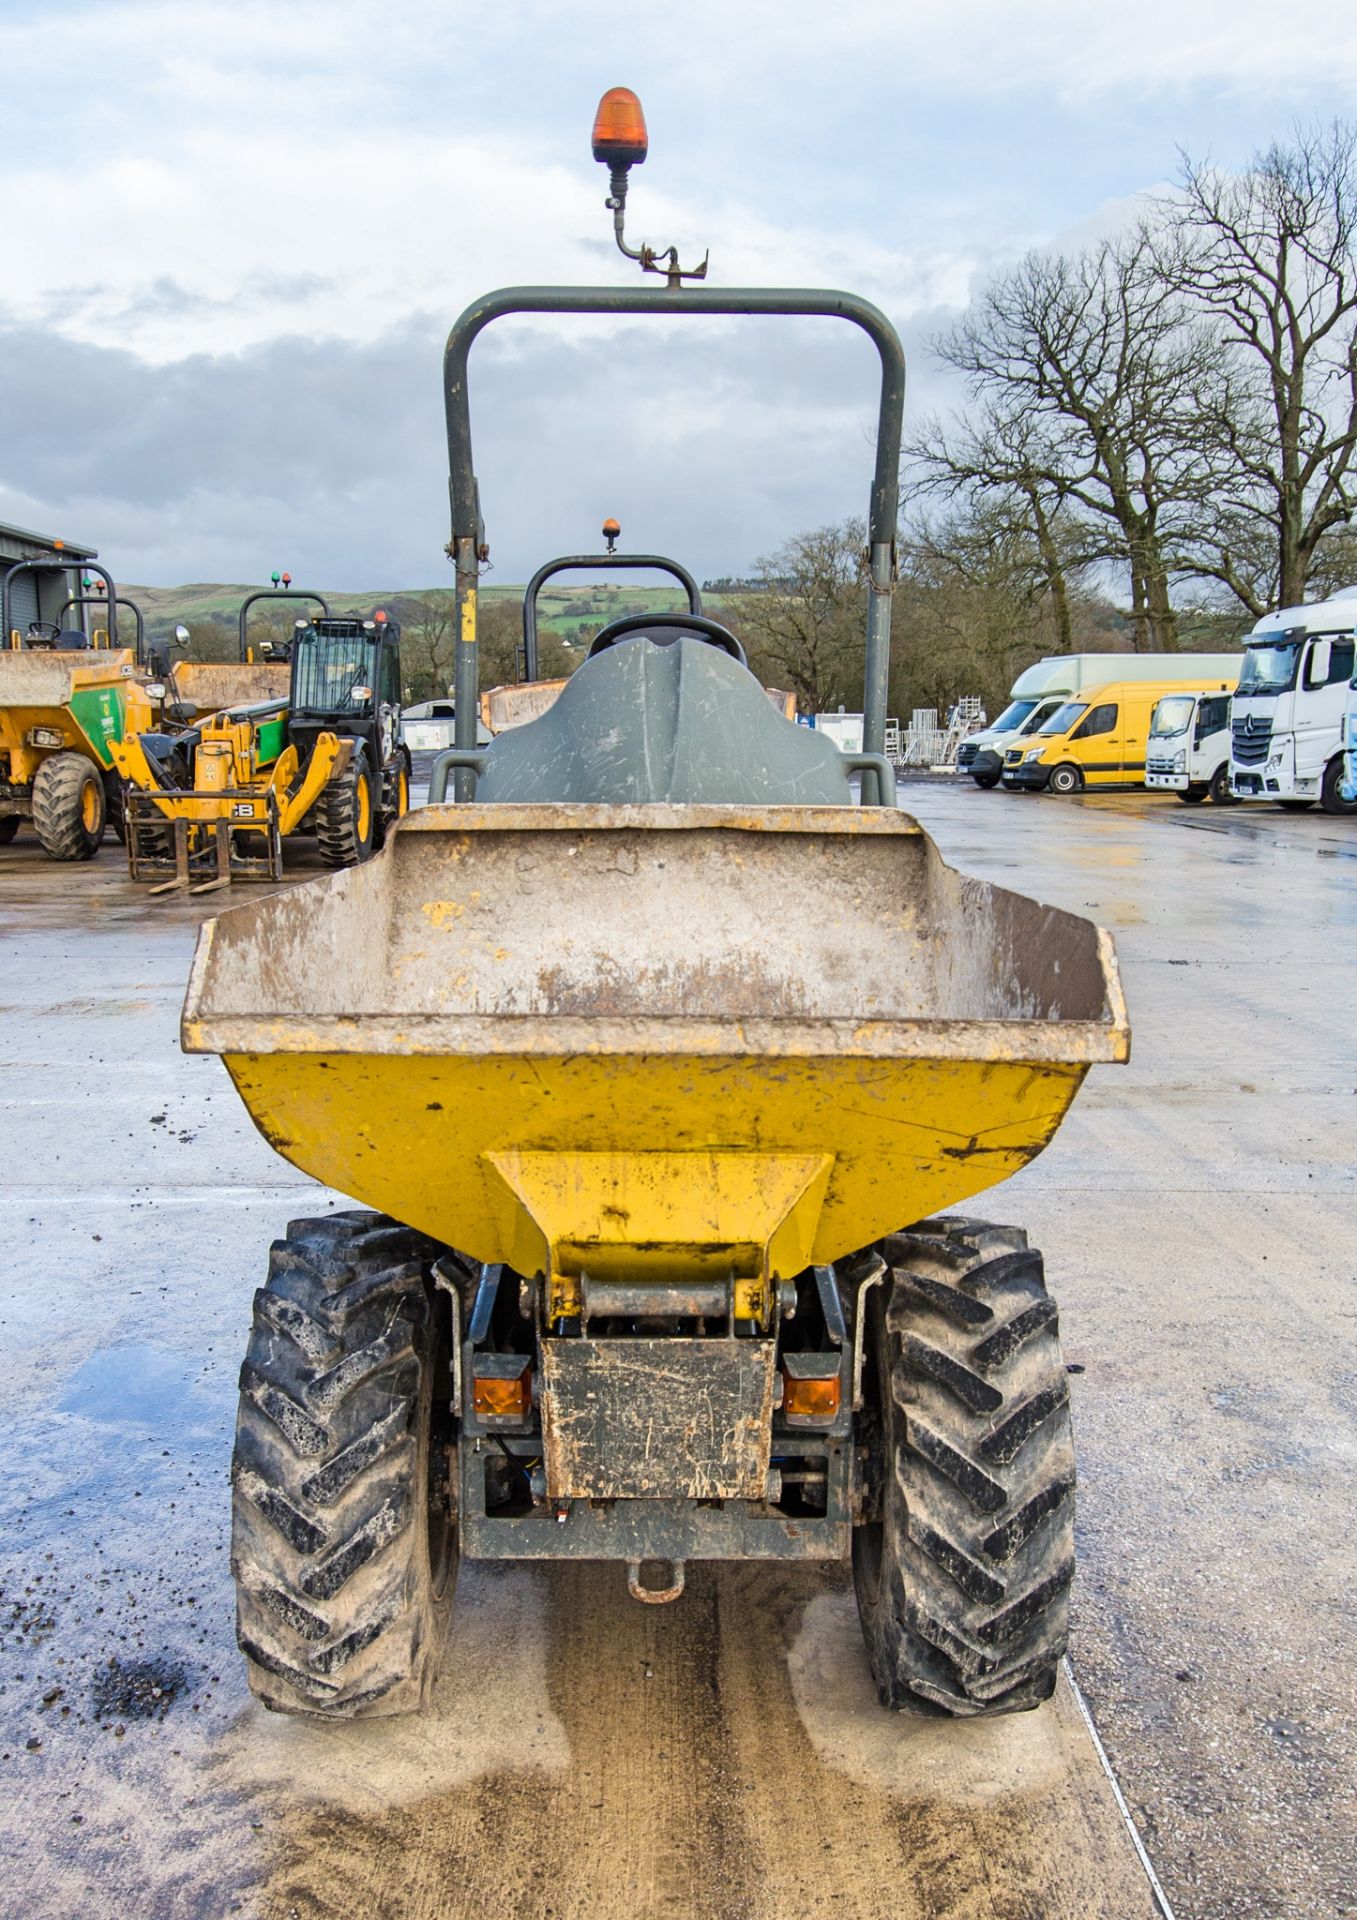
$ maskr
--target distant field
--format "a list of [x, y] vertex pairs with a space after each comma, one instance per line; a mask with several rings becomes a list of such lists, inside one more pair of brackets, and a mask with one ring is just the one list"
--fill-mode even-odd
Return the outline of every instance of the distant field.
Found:
[[[539, 596], [539, 628], [569, 639], [582, 622], [599, 623], [641, 610], [679, 610], [687, 603], [681, 590], [657, 584], [653, 587], [596, 583], [580, 585], [548, 585]], [[119, 590], [140, 606], [150, 629], [159, 633], [181, 623], [193, 630], [195, 621], [235, 622], [244, 599], [264, 587], [221, 583], [192, 583], [174, 587], [126, 586]], [[376, 608], [451, 595], [451, 586], [445, 582], [437, 586], [344, 593], [318, 588], [335, 613], [366, 614]], [[522, 601], [524, 585], [486, 584], [479, 589], [483, 602]], [[266, 617], [271, 603], [261, 602], [257, 612]]]
[[[537, 631], [574, 642], [583, 625], [593, 629], [632, 612], [677, 612], [688, 604], [682, 590], [657, 584], [651, 588], [594, 583], [583, 586], [547, 586], [537, 597]], [[214, 582], [191, 582], [179, 588], [119, 587], [143, 611], [150, 634], [158, 639], [180, 625], [204, 640], [210, 653], [221, 651], [224, 627], [234, 631], [243, 601], [265, 589]], [[378, 607], [388, 607], [409, 625], [412, 601], [451, 601], [453, 589], [445, 583], [435, 588], [387, 588], [358, 593], [339, 593], [318, 587], [333, 612], [340, 614], [368, 614]], [[480, 587], [483, 605], [503, 601], [522, 606], [523, 587], [510, 585]], [[283, 601], [262, 601], [251, 613], [251, 620], [277, 620], [284, 610]], [[709, 611], [720, 611], [720, 601], [714, 597], [704, 602]]]

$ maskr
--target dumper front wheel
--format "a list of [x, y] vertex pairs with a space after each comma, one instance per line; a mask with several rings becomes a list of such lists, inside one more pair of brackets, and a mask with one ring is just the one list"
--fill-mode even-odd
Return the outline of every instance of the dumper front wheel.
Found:
[[941, 1217], [884, 1242], [889, 1280], [868, 1294], [862, 1432], [867, 1452], [868, 1508], [854, 1535], [854, 1579], [874, 1679], [884, 1705], [961, 1716], [1006, 1713], [1035, 1707], [1050, 1696], [1067, 1642], [1069, 1589], [1073, 1574], [1074, 1458], [1056, 1309], [1045, 1288], [1042, 1261], [1021, 1230]]
[[242, 1375], [233, 1469], [232, 1567], [237, 1583], [237, 1629], [252, 1691], [274, 1710], [338, 1718], [393, 1715], [420, 1707], [435, 1674], [458, 1561], [450, 1492], [453, 1440], [448, 1359], [449, 1301], [431, 1282], [432, 1244], [380, 1215], [354, 1211], [294, 1222], [271, 1250], [268, 1281], [255, 1295], [253, 1324]]
[[32, 785], [32, 822], [45, 854], [53, 860], [78, 861], [91, 858], [100, 846], [104, 835], [106, 804], [102, 780], [92, 761], [80, 753], [65, 751], [52, 754], [40, 763]]

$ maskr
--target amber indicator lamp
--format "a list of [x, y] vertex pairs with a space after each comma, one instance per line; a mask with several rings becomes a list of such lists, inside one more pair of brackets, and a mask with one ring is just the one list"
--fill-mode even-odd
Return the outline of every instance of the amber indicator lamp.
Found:
[[613, 87], [602, 96], [595, 117], [592, 136], [592, 149], [595, 160], [613, 167], [627, 168], [645, 161], [648, 149], [648, 135], [643, 111], [637, 95], [629, 88]]
[[677, 290], [685, 279], [705, 279], [708, 265], [707, 256], [696, 270], [680, 267], [676, 248], [656, 250], [646, 243], [635, 249], [626, 242], [624, 230], [629, 168], [645, 161], [648, 150], [648, 135], [643, 111], [638, 96], [630, 88], [612, 87], [602, 96], [595, 117], [592, 135], [593, 158], [610, 169], [610, 194], [604, 205], [612, 212], [616, 245], [625, 256], [640, 263], [643, 271], [665, 274], [670, 290]]

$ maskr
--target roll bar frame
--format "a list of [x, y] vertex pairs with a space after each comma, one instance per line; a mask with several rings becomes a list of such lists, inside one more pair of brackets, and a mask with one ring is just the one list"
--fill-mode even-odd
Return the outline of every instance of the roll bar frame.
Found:
[[[50, 556], [45, 558], [24, 560], [13, 563], [0, 579], [0, 642], [7, 651], [10, 647], [11, 583], [17, 574], [29, 571], [41, 572], [60, 571], [67, 575], [93, 573], [104, 581], [106, 592], [103, 598], [115, 608], [119, 603], [112, 577], [102, 565], [93, 560], [63, 561], [60, 557]], [[110, 634], [110, 651], [116, 643], [116, 630]], [[137, 663], [142, 664], [138, 650]]]
[[[125, 596], [118, 595], [115, 607], [130, 609], [134, 616], [136, 633], [134, 652], [138, 665], [146, 665], [145, 638], [145, 620], [140, 606]], [[82, 595], [69, 598], [61, 610], [62, 615], [70, 608], [97, 605], [107, 605], [106, 597], [99, 595]], [[115, 621], [109, 637], [111, 647], [117, 644], [115, 613]]]
[[252, 593], [242, 604], [239, 615], [238, 638], [239, 664], [247, 664], [247, 624], [249, 611], [255, 604], [265, 601], [307, 601], [319, 604], [323, 617], [329, 617], [330, 610], [328, 603], [320, 593], [291, 589], [269, 589]]
[[[896, 580], [899, 477], [906, 367], [902, 345], [892, 323], [875, 305], [849, 292], [807, 289], [619, 288], [521, 287], [502, 288], [473, 302], [451, 328], [444, 354], [444, 390], [448, 445], [451, 536], [448, 550], [456, 567], [455, 745], [462, 751], [475, 750], [479, 694], [476, 603], [480, 561], [487, 557], [472, 448], [468, 379], [469, 349], [491, 322], [515, 314], [627, 314], [810, 317], [840, 318], [865, 332], [877, 348], [882, 368], [874, 472], [868, 513], [868, 593], [864, 698], [864, 752], [884, 752], [890, 656], [891, 600]], [[467, 797], [473, 775], [470, 768], [457, 769], [458, 798]]]
[[677, 579], [687, 592], [689, 613], [702, 614], [701, 596], [695, 579], [681, 564], [663, 556], [647, 554], [628, 555], [610, 551], [603, 554], [563, 556], [544, 564], [532, 577], [525, 592], [523, 618], [522, 677], [525, 682], [534, 682], [538, 676], [537, 600], [541, 588], [547, 580], [562, 572], [625, 568], [664, 572]]

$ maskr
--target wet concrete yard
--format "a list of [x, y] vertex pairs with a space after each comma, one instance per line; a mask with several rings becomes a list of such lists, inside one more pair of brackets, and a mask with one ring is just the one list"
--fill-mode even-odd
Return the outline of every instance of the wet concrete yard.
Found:
[[[217, 1060], [181, 1057], [175, 1027], [196, 926], [216, 902], [156, 902], [130, 887], [113, 844], [87, 869], [47, 866], [27, 836], [0, 852], [0, 1207], [10, 1252], [0, 1320], [0, 1910], [4, 1915], [655, 1915], [1138, 1920], [1158, 1910], [1071, 1692], [1037, 1714], [979, 1727], [889, 1718], [875, 1706], [844, 1576], [760, 1567], [696, 1568], [677, 1607], [635, 1607], [617, 1568], [464, 1567], [436, 1703], [421, 1720], [332, 1729], [280, 1722], [250, 1704], [234, 1645], [227, 1549], [227, 1482], [236, 1375], [268, 1244], [290, 1218], [332, 1203], [256, 1137]], [[1357, 1508], [1357, 1026], [1350, 1009], [1357, 940], [1357, 823], [1131, 797], [1064, 802], [918, 784], [902, 793], [954, 864], [1097, 919], [1116, 933], [1135, 1037], [1130, 1067], [1096, 1069], [1048, 1153], [975, 1210], [1029, 1227], [1060, 1303], [1081, 1457], [1081, 1559], [1073, 1669], [1179, 1920], [1357, 1915], [1355, 1512]]]

